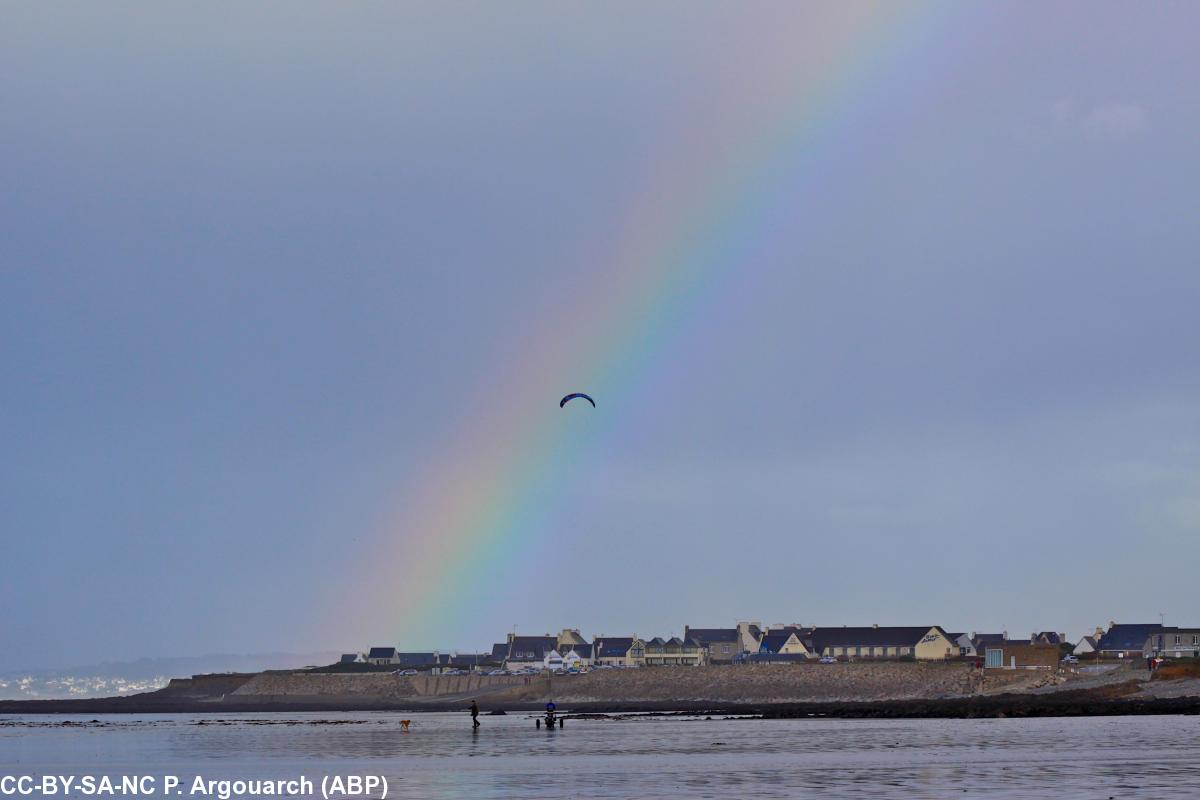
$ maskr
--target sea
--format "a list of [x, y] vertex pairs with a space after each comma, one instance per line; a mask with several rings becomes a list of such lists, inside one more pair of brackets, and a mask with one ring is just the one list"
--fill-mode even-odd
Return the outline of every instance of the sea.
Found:
[[[568, 718], [560, 729], [536, 728], [533, 714], [483, 715], [476, 730], [465, 713], [188, 714], [0, 717], [0, 795], [16, 796], [19, 787], [55, 790], [54, 798], [129, 796], [79, 793], [79, 780], [90, 775], [96, 788], [133, 776], [151, 798], [258, 797], [263, 790], [320, 798], [806, 798], [1200, 798], [1200, 716], [1149, 716], [958, 720], [854, 720], [819, 718], [777, 720], [639, 715], [602, 719]], [[64, 793], [60, 776], [73, 776], [76, 782]]]

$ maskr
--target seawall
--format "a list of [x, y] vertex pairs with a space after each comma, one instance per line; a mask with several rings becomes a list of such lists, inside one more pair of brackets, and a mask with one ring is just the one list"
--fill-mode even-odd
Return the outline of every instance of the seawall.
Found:
[[561, 709], [582, 712], [685, 711], [734, 714], [868, 716], [985, 716], [1098, 713], [1194, 713], [1200, 706], [1197, 688], [1162, 681], [1158, 686], [1127, 670], [1100, 677], [1066, 679], [1048, 671], [990, 671], [983, 681], [962, 663], [880, 662], [695, 668], [652, 668], [594, 671], [584, 675], [488, 676], [403, 676], [381, 673], [268, 672], [256, 674], [200, 676], [175, 680], [162, 690], [134, 696], [85, 700], [21, 701], [0, 702], [0, 714], [59, 713], [158, 713], [387, 710], [408, 711], [462, 710], [474, 698], [483, 710], [534, 711], [553, 699]]

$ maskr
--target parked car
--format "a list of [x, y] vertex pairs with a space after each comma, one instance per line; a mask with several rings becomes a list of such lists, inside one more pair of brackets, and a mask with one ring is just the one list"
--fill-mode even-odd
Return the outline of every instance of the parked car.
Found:
[[830, 664], [837, 663], [837, 658], [830, 656], [824, 656], [819, 659], [819, 663], [824, 664]]
[[1063, 657], [1061, 661], [1062, 665], [1076, 665], [1079, 663], [1079, 659], [1073, 655], [1068, 655]]
[[418, 675], [418, 670], [414, 669], [405, 669], [399, 673], [404, 676], [414, 676]]

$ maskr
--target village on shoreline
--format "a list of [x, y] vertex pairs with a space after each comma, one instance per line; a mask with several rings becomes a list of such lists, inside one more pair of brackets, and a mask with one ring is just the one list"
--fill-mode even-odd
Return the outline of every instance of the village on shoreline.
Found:
[[590, 642], [575, 628], [563, 628], [559, 633], [534, 636], [510, 633], [489, 652], [406, 651], [396, 646], [375, 646], [361, 652], [347, 653], [325, 670], [340, 672], [394, 671], [399, 674], [527, 674], [540, 672], [571, 673], [602, 669], [862, 661], [929, 661], [970, 660], [979, 669], [1052, 669], [1086, 660], [1132, 661], [1138, 659], [1200, 658], [1200, 627], [1173, 627], [1160, 624], [1129, 624], [1112, 622], [1072, 643], [1063, 632], [1041, 631], [1022, 639], [1001, 633], [951, 632], [939, 625], [915, 626], [816, 627], [795, 624], [764, 626], [756, 622], [739, 622], [730, 628], [694, 628], [684, 625], [682, 637], [596, 636]]

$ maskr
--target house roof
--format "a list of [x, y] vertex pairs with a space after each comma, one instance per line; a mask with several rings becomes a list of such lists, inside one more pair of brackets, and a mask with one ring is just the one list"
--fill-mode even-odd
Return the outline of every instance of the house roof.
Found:
[[736, 628], [724, 629], [701, 629], [687, 628], [686, 631], [687, 636], [694, 639], [698, 644], [705, 645], [712, 642], [736, 642], [740, 640], [740, 636], [739, 632]]
[[367, 657], [372, 659], [379, 658], [392, 658], [396, 653], [396, 647], [371, 647]]
[[1096, 649], [1100, 651], [1111, 651], [1142, 650], [1147, 638], [1152, 634], [1160, 632], [1164, 627], [1160, 624], [1114, 624], [1101, 636]]
[[649, 640], [644, 643], [648, 646], [664, 646], [667, 642], [661, 638], [656, 636]]
[[413, 667], [418, 666], [427, 666], [438, 662], [433, 652], [398, 652], [396, 655], [400, 665]]
[[827, 647], [860, 646], [886, 646], [913, 647], [931, 630], [936, 630], [945, 635], [939, 626], [901, 627], [870, 627], [817, 628], [812, 632], [812, 639], [815, 649], [819, 651]]
[[1004, 633], [979, 633], [974, 636], [971, 641], [976, 648], [982, 646], [1000, 644], [1008, 640]]
[[1038, 633], [1031, 637], [1031, 641], [1039, 641], [1050, 644], [1062, 644], [1062, 639], [1059, 634], [1059, 633], [1051, 631], [1044, 631]]
[[490, 653], [460, 653], [452, 655], [442, 655], [443, 663], [451, 665], [478, 665], [492, 660]]
[[760, 652], [773, 653], [777, 653], [787, 642], [794, 633], [791, 631], [771, 631], [764, 635], [760, 643]]
[[491, 652], [491, 660], [498, 662], [500, 662], [507, 658], [508, 652], [508, 642], [503, 643], [497, 643], [493, 644]]
[[342, 654], [340, 658], [340, 663], [353, 663], [357, 662], [358, 658], [358, 653], [350, 653], [348, 654]]
[[1081, 643], [1086, 643], [1094, 649], [1096, 647], [1097, 643], [1096, 637], [1092, 636], [1085, 636], [1081, 638]]
[[599, 638], [593, 642], [593, 646], [596, 650], [597, 657], [617, 658], [626, 656], [634, 641], [634, 637], [609, 637], [601, 639]]
[[516, 636], [511, 639], [508, 653], [506, 657], [510, 659], [543, 659], [546, 653], [557, 648], [557, 638], [553, 636]]
[[592, 657], [593, 644], [565, 644], [559, 651], [565, 655], [573, 650], [580, 658], [585, 659]]

